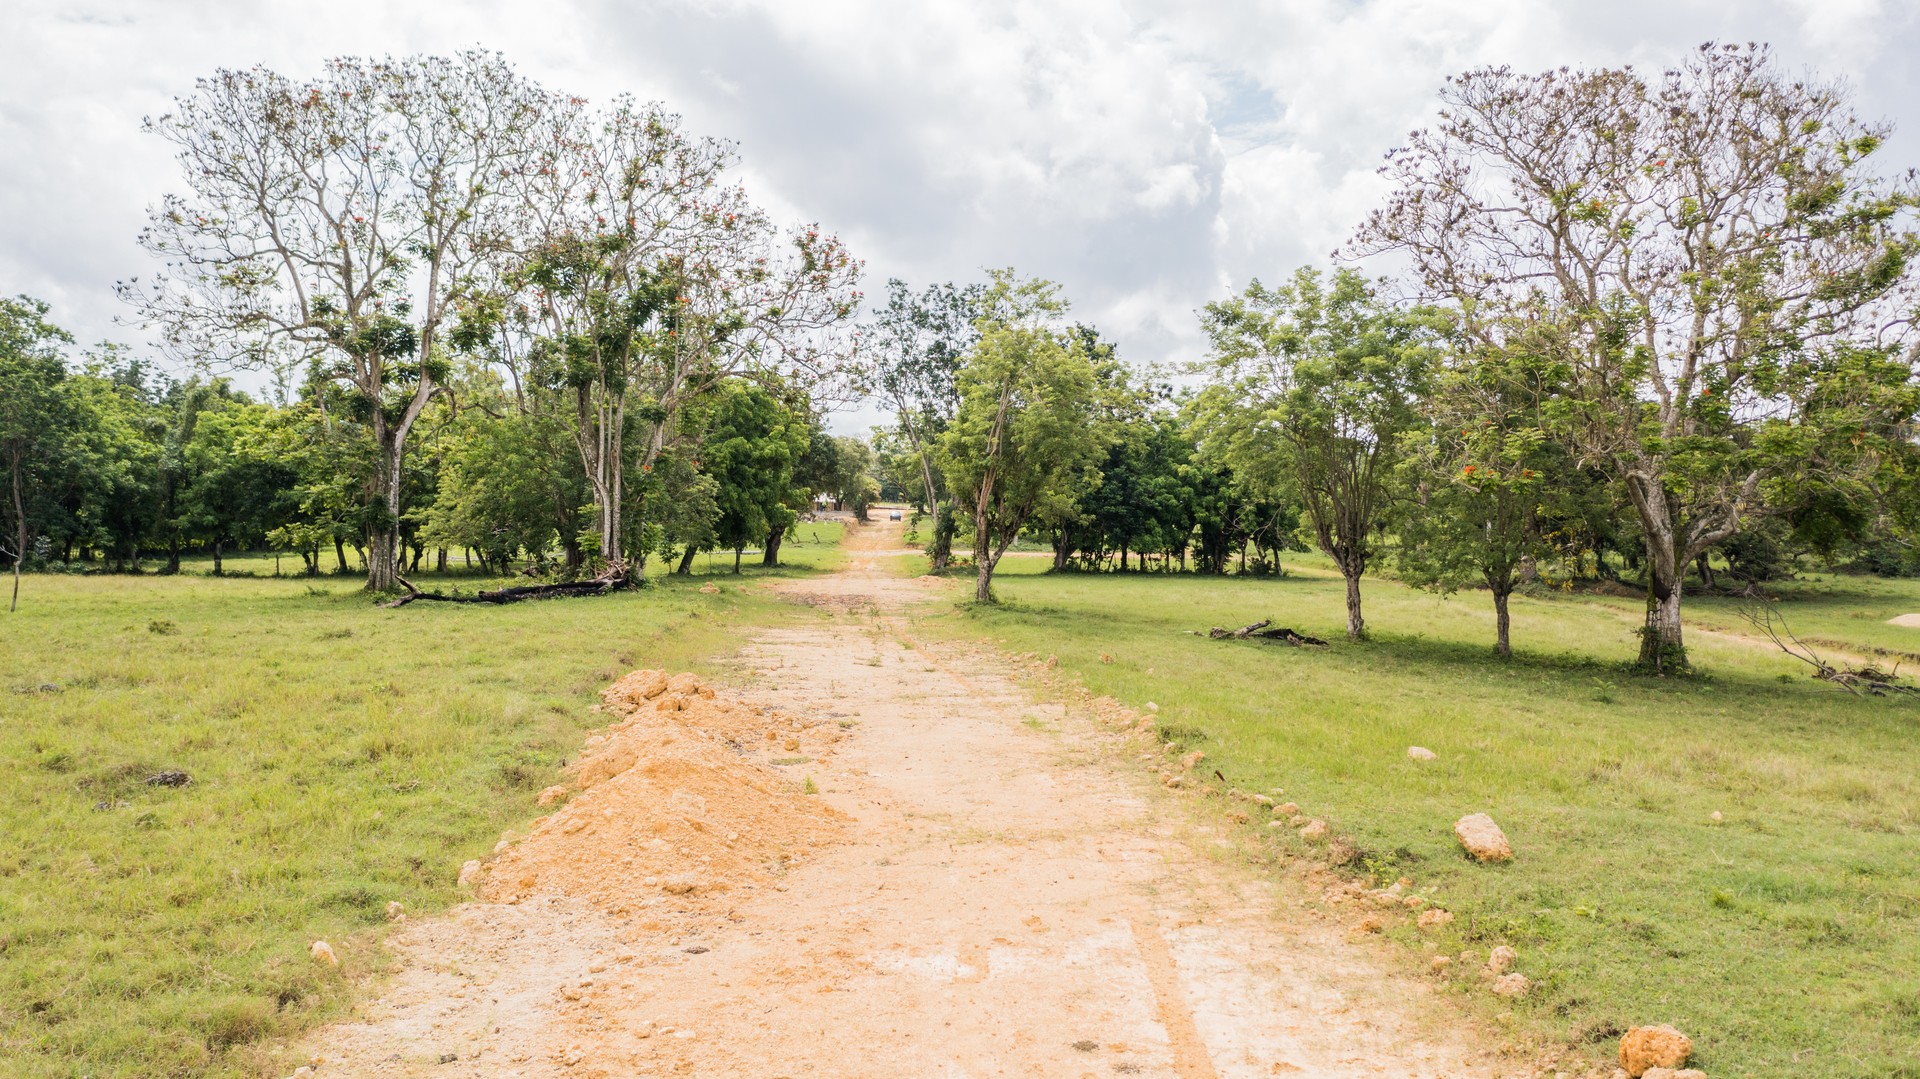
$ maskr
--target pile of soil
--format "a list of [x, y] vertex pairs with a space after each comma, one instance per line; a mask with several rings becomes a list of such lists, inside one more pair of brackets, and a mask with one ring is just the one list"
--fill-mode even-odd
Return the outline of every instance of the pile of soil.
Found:
[[535, 896], [579, 896], [616, 915], [655, 905], [665, 896], [682, 908], [704, 904], [733, 889], [771, 883], [808, 852], [835, 839], [848, 818], [803, 791], [804, 773], [789, 776], [763, 760], [797, 761], [829, 755], [842, 732], [832, 724], [810, 725], [795, 717], [722, 696], [692, 675], [645, 670], [631, 673], [603, 692], [603, 709], [621, 718], [588, 738], [570, 785], [542, 792], [543, 805], [567, 798], [563, 808], [535, 822], [527, 838], [504, 847], [484, 872], [479, 891], [486, 898], [511, 903]]

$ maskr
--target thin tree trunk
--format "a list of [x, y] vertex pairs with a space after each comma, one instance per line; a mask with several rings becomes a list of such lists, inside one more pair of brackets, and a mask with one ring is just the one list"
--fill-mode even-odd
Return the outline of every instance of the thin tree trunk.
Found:
[[216, 535], [212, 543], [213, 569], [213, 576], [223, 576], [222, 549], [222, 540]]
[[23, 564], [27, 546], [27, 520], [24, 513], [22, 452], [17, 450], [10, 455], [11, 492], [15, 523], [13, 581], [9, 612], [16, 612]]
[[1358, 573], [1349, 572], [1345, 574], [1348, 629], [1349, 640], [1358, 641], [1364, 639], [1365, 629], [1361, 603], [1360, 577]]
[[348, 573], [348, 565], [345, 555], [344, 540], [338, 536], [334, 536], [334, 542], [337, 564], [337, 572], [342, 575]]
[[1509, 596], [1507, 592], [1496, 589], [1493, 594], [1496, 616], [1496, 631], [1497, 635], [1496, 654], [1505, 657], [1511, 655], [1510, 632]]
[[771, 529], [765, 545], [762, 564], [768, 567], [775, 567], [779, 566], [778, 555], [786, 530], [785, 526]]
[[693, 544], [688, 544], [675, 571], [676, 575], [687, 576], [691, 574], [691, 570], [698, 550]]
[[733, 566], [733, 573], [737, 575], [741, 570], [741, 561], [743, 552], [743, 548], [735, 547], [735, 558]]

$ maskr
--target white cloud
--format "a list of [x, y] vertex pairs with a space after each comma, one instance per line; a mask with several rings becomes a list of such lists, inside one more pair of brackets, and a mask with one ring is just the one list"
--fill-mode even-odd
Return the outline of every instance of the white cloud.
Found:
[[[1003, 264], [1062, 280], [1077, 308], [1139, 362], [1192, 355], [1200, 348], [1192, 310], [1256, 274], [1272, 279], [1326, 257], [1379, 195], [1379, 156], [1430, 116], [1445, 76], [1472, 65], [1665, 64], [1704, 39], [1775, 40], [1787, 61], [1850, 78], [1867, 114], [1897, 116], [1918, 87], [1905, 59], [1920, 41], [1913, 9], [1876, 0], [1783, 0], [1739, 6], [1704, 0], [1644, 0], [1608, 5], [1530, 0], [1260, 0], [1200, 7], [1111, 0], [914, 5], [880, 0], [649, 0], [489, 0], [412, 5], [352, 0], [323, 4], [101, 0], [20, 7], [0, 48], [0, 292], [42, 295], [83, 340], [138, 335], [113, 325], [112, 280], [152, 269], [133, 241], [146, 207], [177, 182], [159, 141], [139, 133], [139, 119], [216, 67], [265, 63], [297, 74], [338, 53], [448, 51], [476, 44], [501, 49], [540, 81], [600, 98], [623, 90], [668, 101], [698, 130], [739, 140], [749, 187], [780, 215], [818, 221], [846, 236], [877, 278], [962, 279]], [[1895, 140], [1900, 162], [1920, 160], [1911, 145]]]

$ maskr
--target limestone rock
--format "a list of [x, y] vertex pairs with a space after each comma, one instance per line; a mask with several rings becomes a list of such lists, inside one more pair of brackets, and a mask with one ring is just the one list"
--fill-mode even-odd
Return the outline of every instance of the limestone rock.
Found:
[[385, 908], [386, 915], [389, 921], [397, 922], [405, 919], [404, 905], [398, 901], [389, 901]]
[[1513, 852], [1507, 837], [1490, 816], [1484, 813], [1476, 813], [1461, 818], [1454, 826], [1455, 836], [1471, 856], [1482, 862], [1495, 862], [1511, 860]]
[[1315, 843], [1325, 841], [1329, 833], [1328, 826], [1325, 821], [1317, 819], [1311, 819], [1301, 826], [1298, 833], [1301, 838], [1310, 843]]
[[1418, 746], [1410, 746], [1407, 751], [1407, 756], [1411, 759], [1418, 761], [1429, 761], [1437, 759], [1437, 754], [1426, 748]]
[[557, 801], [566, 797], [569, 789], [561, 785], [553, 785], [542, 790], [538, 795], [536, 800], [538, 805], [543, 807], [551, 805]]
[[1489, 989], [1496, 995], [1506, 998], [1518, 997], [1525, 994], [1532, 985], [1525, 975], [1515, 972], [1506, 974], [1494, 979]]
[[1424, 931], [1442, 928], [1452, 923], [1454, 919], [1452, 912], [1437, 908], [1422, 911], [1416, 919], [1417, 927]]
[[1488, 960], [1483, 969], [1484, 973], [1489, 976], [1497, 977], [1506, 973], [1512, 969], [1517, 960], [1517, 954], [1514, 949], [1506, 945], [1500, 945], [1493, 948]]
[[1301, 810], [1298, 804], [1291, 802], [1286, 802], [1274, 807], [1273, 812], [1276, 816], [1291, 817], [1299, 814]]
[[1691, 1054], [1691, 1040], [1671, 1025], [1633, 1027], [1621, 1039], [1619, 1053], [1620, 1064], [1631, 1076], [1641, 1077], [1652, 1068], [1678, 1069], [1685, 1065]]
[[1430, 971], [1435, 974], [1441, 974], [1447, 971], [1450, 967], [1452, 963], [1452, 958], [1445, 956], [1434, 956], [1429, 960]]
[[310, 947], [310, 955], [314, 961], [330, 967], [337, 967], [340, 962], [329, 943], [323, 940], [315, 940]]
[[482, 871], [482, 863], [478, 860], [468, 860], [462, 865], [457, 878], [457, 885], [461, 887], [470, 887], [476, 882]]

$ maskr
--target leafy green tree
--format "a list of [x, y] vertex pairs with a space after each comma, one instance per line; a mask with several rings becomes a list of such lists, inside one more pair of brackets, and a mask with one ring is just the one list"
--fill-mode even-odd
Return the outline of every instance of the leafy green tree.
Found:
[[228, 546], [244, 547], [263, 542], [270, 533], [292, 521], [298, 512], [297, 475], [292, 462], [279, 457], [267, 432], [275, 411], [268, 405], [228, 399], [202, 412], [182, 450], [184, 473], [190, 477], [177, 499], [176, 519], [210, 546], [216, 576], [223, 572], [222, 556]]
[[1255, 280], [1242, 296], [1206, 306], [1202, 321], [1211, 341], [1210, 382], [1201, 398], [1209, 437], [1241, 481], [1270, 496], [1287, 494], [1300, 500], [1317, 545], [1335, 562], [1346, 582], [1349, 639], [1365, 637], [1359, 584], [1374, 553], [1378, 527], [1385, 518], [1405, 432], [1417, 427], [1433, 350], [1430, 320], [1387, 304], [1358, 273], [1341, 269], [1328, 280], [1312, 268], [1302, 268], [1287, 285], [1272, 290]]
[[777, 522], [791, 523], [793, 511], [786, 505], [793, 486], [793, 469], [809, 446], [808, 424], [763, 387], [743, 380], [732, 380], [719, 385], [707, 406], [698, 467], [717, 481], [716, 503], [719, 510], [714, 530], [717, 547], [735, 551], [734, 572], [739, 573], [741, 555], [747, 547], [763, 541]]
[[17, 610], [22, 565], [31, 550], [33, 535], [29, 507], [34, 500], [36, 482], [43, 479], [46, 461], [55, 454], [73, 422], [69, 405], [61, 391], [66, 372], [62, 348], [72, 337], [45, 318], [50, 307], [42, 301], [22, 296], [0, 300], [0, 465], [5, 466], [8, 485], [7, 520], [4, 554], [12, 561], [13, 578], [10, 611]]
[[[958, 406], [957, 371], [979, 337], [976, 323], [986, 291], [984, 285], [935, 284], [916, 294], [900, 279], [889, 279], [887, 302], [873, 314], [872, 378], [884, 399], [893, 406], [899, 431], [917, 460], [923, 503], [930, 517], [939, 521], [944, 484], [938, 473], [938, 445]], [[932, 550], [934, 571], [946, 569], [950, 545]]]
[[1020, 279], [1010, 270], [997, 270], [981, 303], [980, 336], [956, 377], [960, 403], [954, 420], [942, 437], [940, 462], [957, 500], [971, 509], [977, 602], [993, 603], [992, 574], [1007, 549], [1036, 514], [1060, 515], [1095, 483], [1106, 436], [1096, 423], [1095, 371], [1080, 340], [1057, 329], [1056, 320], [1066, 307], [1056, 284], [1042, 279]]
[[1550, 438], [1550, 425], [1542, 409], [1559, 390], [1565, 369], [1536, 354], [1496, 352], [1462, 354], [1436, 375], [1427, 407], [1428, 426], [1412, 431], [1405, 469], [1415, 505], [1400, 524], [1400, 567], [1403, 580], [1417, 586], [1449, 592], [1471, 583], [1483, 584], [1491, 593], [1496, 615], [1496, 653], [1511, 655], [1509, 598], [1541, 557], [1550, 553], [1540, 529], [1540, 507], [1578, 474], [1571, 460]]
[[1906, 316], [1908, 264], [1916, 248], [1913, 181], [1884, 181], [1870, 166], [1888, 131], [1854, 116], [1843, 88], [1782, 69], [1763, 46], [1708, 45], [1656, 78], [1630, 69], [1557, 70], [1529, 76], [1504, 67], [1474, 70], [1448, 81], [1441, 121], [1390, 155], [1384, 170], [1396, 190], [1359, 232], [1353, 249], [1402, 256], [1429, 298], [1454, 306], [1463, 332], [1494, 348], [1519, 312], [1572, 373], [1555, 425], [1575, 456], [1598, 466], [1623, 489], [1641, 537], [1648, 599], [1640, 662], [1652, 672], [1686, 668], [1681, 613], [1683, 575], [1689, 563], [1774, 509], [1765, 495], [1771, 478], [1792, 472], [1798, 448], [1823, 441], [1818, 414], [1804, 405], [1821, 393], [1823, 357], [1850, 346], [1879, 344]]
[[831, 488], [854, 514], [857, 521], [867, 522], [869, 510], [879, 493], [880, 483], [873, 475], [875, 464], [873, 448], [864, 440], [852, 437], [842, 436], [834, 438], [835, 452], [835, 465], [832, 476], [833, 484]]

